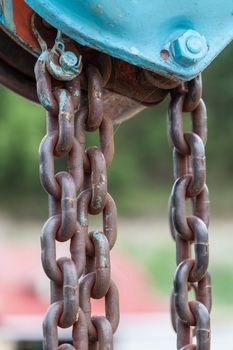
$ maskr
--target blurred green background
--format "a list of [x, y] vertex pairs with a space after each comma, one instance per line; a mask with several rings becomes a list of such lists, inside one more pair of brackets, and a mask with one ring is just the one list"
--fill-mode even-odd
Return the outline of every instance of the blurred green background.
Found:
[[[134, 118], [125, 123], [115, 126], [116, 155], [109, 171], [109, 182], [110, 192], [116, 200], [121, 217], [129, 218], [134, 222], [135, 218], [165, 218], [167, 214], [167, 202], [172, 183], [172, 153], [167, 142], [166, 115], [168, 99], [160, 106], [148, 109]], [[0, 86], [0, 206], [2, 211], [11, 213], [15, 218], [25, 220], [29, 218], [38, 220], [46, 217], [47, 198], [40, 185], [38, 173], [38, 147], [45, 130], [45, 113], [43, 109], [27, 101]], [[232, 61], [233, 46], [231, 45], [217, 58], [203, 74], [204, 98], [207, 105], [209, 130], [207, 148], [208, 183], [211, 195], [211, 211], [213, 220], [231, 220], [233, 209], [233, 79]], [[165, 240], [161, 246], [149, 244], [142, 253], [141, 244], [126, 238], [122, 240], [122, 249], [129, 251], [147, 267], [153, 277], [155, 286], [163, 294], [170, 290], [170, 277], [174, 270], [174, 244]], [[221, 258], [219, 262], [212, 265], [215, 289], [214, 296], [217, 301], [225, 305], [232, 303], [233, 287], [233, 270], [228, 261]], [[218, 248], [223, 251], [228, 244], [228, 238], [225, 234], [223, 244]], [[90, 143], [94, 143], [95, 136], [91, 136]], [[226, 281], [229, 282], [226, 288]]]

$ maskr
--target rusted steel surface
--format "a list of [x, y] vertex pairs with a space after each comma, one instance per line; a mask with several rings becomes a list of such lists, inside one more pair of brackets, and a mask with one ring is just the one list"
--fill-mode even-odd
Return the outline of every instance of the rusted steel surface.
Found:
[[[40, 172], [41, 182], [49, 197], [49, 218], [43, 227], [41, 239], [42, 255], [42, 263], [44, 270], [51, 282], [51, 305], [45, 316], [43, 327], [45, 350], [59, 349], [88, 349], [90, 344], [95, 347], [98, 343], [100, 349], [111, 349], [113, 345], [113, 335], [118, 327], [119, 319], [119, 300], [117, 288], [111, 277], [110, 251], [115, 244], [117, 233], [117, 212], [115, 204], [107, 189], [107, 166], [111, 163], [114, 153], [113, 125], [111, 119], [103, 114], [103, 89], [105, 81], [98, 68], [93, 66], [88, 66], [87, 75], [88, 106], [81, 110], [82, 86], [80, 71], [62, 71], [62, 66], [55, 72], [56, 76], [48, 69], [53, 67], [53, 58], [55, 53], [57, 65], [61, 57], [65, 53], [64, 46], [62, 52], [58, 51], [56, 44], [52, 50], [45, 48], [38, 60], [35, 67], [38, 97], [41, 103], [47, 111], [47, 132], [40, 145]], [[58, 327], [65, 328], [73, 327], [73, 345], [63, 344], [59, 346]], [[96, 299], [105, 298], [105, 316], [94, 316], [91, 312], [91, 298]], [[85, 141], [85, 132], [99, 130], [100, 138], [100, 148], [95, 147], [87, 148]], [[89, 215], [103, 214], [103, 226], [102, 230], [89, 231]], [[70, 242], [70, 256], [57, 259], [56, 252], [56, 242]], [[55, 158], [67, 158], [67, 166], [69, 170], [56, 173]], [[58, 39], [63, 43], [61, 35]]]
[[[210, 350], [210, 318], [209, 313], [211, 309], [211, 285], [208, 271], [209, 255], [208, 244], [209, 206], [208, 189], [206, 185], [205, 148], [207, 137], [207, 119], [206, 108], [202, 98], [202, 86], [201, 77], [199, 76], [187, 83], [172, 91], [168, 117], [168, 126], [170, 142], [173, 148], [174, 176], [174, 184], [170, 200], [170, 223], [171, 233], [176, 243], [176, 252], [177, 268], [174, 280], [174, 287], [171, 302], [171, 310], [173, 327], [177, 333], [177, 349]], [[183, 132], [183, 112], [190, 112], [193, 129], [189, 132]], [[192, 201], [192, 214], [188, 215], [186, 211], [186, 200]], [[196, 299], [189, 302], [189, 292], [192, 288], [195, 292]], [[193, 344], [193, 338], [196, 338], [196, 345]], [[194, 258], [192, 252], [194, 246]]]

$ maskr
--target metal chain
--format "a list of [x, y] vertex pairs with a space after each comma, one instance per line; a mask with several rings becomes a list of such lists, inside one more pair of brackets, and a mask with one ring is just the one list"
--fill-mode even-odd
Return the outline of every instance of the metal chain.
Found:
[[[115, 244], [117, 233], [117, 213], [115, 203], [107, 191], [107, 166], [111, 163], [114, 153], [113, 126], [110, 118], [103, 116], [102, 91], [104, 81], [98, 69], [92, 65], [86, 68], [86, 78], [88, 85], [88, 95], [89, 107], [80, 110], [81, 86], [80, 74], [82, 69], [81, 58], [76, 51], [65, 51], [65, 43], [60, 32], [52, 49], [48, 49], [37, 31], [36, 36], [42, 44], [43, 51], [36, 64], [35, 69], [38, 97], [41, 103], [47, 111], [47, 133], [41, 142], [39, 154], [40, 162], [40, 176], [42, 185], [49, 196], [49, 218], [43, 227], [41, 239], [42, 255], [42, 263], [44, 270], [51, 282], [51, 304], [45, 316], [43, 325], [44, 341], [44, 350], [67, 349], [88, 349], [89, 344], [100, 349], [113, 349], [113, 334], [116, 330], [119, 322], [119, 300], [117, 287], [111, 278], [110, 251]], [[73, 345], [63, 344], [59, 346], [58, 333], [58, 327], [65, 328], [73, 327]], [[86, 149], [85, 136], [85, 131], [94, 131], [98, 129], [100, 137], [100, 148], [93, 147]], [[97, 299], [105, 298], [105, 316], [91, 316], [91, 298]], [[96, 215], [103, 214], [103, 229], [89, 232], [88, 215]], [[56, 247], [56, 242], [69, 242], [70, 248], [70, 256], [57, 258]], [[67, 165], [68, 171], [63, 171], [55, 174], [55, 158], [63, 158]]]
[[[211, 307], [211, 294], [210, 277], [207, 271], [209, 262], [208, 241], [209, 214], [208, 209], [209, 202], [208, 195], [208, 189], [206, 185], [205, 146], [207, 138], [207, 119], [206, 108], [202, 98], [202, 86], [201, 75], [189, 82], [182, 84], [171, 92], [171, 101], [168, 114], [168, 130], [170, 142], [173, 148], [174, 182], [170, 200], [170, 223], [171, 233], [176, 243], [176, 256], [177, 268], [174, 279], [174, 287], [171, 300], [171, 310], [173, 327], [177, 333], [177, 349], [188, 350], [210, 350], [210, 319], [209, 314]], [[191, 116], [192, 132], [185, 132], [183, 126], [183, 112], [189, 112]], [[186, 200], [191, 200], [192, 208], [192, 214], [187, 214], [188, 209], [186, 205]], [[195, 300], [189, 301], [189, 290], [194, 290]], [[193, 337], [197, 338], [194, 346]]]

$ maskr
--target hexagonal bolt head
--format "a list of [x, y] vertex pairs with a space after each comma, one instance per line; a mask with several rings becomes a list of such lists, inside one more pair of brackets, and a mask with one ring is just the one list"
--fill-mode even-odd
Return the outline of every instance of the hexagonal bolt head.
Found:
[[171, 44], [171, 51], [175, 61], [181, 65], [185, 66], [189, 66], [193, 65], [198, 62], [205, 57], [208, 51], [208, 46], [205, 37], [201, 35], [197, 32], [193, 30], [188, 30], [185, 32], [173, 42]]

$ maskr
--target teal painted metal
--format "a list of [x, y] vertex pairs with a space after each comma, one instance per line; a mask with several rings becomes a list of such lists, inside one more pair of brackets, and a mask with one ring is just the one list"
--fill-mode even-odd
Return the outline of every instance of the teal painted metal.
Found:
[[0, 3], [0, 22], [8, 29], [12, 32], [15, 33], [16, 30], [15, 29], [14, 18], [13, 13], [12, 0], [4, 1], [4, 16], [3, 13], [3, 1], [1, 0]]
[[[224, 48], [233, 38], [233, 0], [198, 0], [194, 1], [180, 0], [113, 0], [25, 0], [26, 3], [51, 24], [81, 44], [106, 52], [113, 56], [118, 57], [136, 65], [182, 79], [189, 80], [203, 70]], [[178, 59], [172, 50], [175, 41], [188, 30], [194, 30], [206, 39], [208, 47], [206, 54], [198, 61], [186, 65]]]

